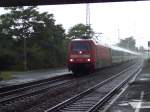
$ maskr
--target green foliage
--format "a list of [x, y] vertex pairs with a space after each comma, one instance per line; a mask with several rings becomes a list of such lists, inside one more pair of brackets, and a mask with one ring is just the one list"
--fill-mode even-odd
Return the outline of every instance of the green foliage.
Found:
[[92, 38], [93, 33], [94, 33], [90, 26], [86, 26], [86, 25], [79, 23], [81, 24], [78, 24], [69, 29], [68, 33], [67, 37], [68, 35], [68, 38], [73, 39], [77, 38], [81, 38], [85, 39]]
[[4, 80], [8, 80], [12, 79], [12, 72], [4, 71], [6, 72], [1, 72], [0, 77]]
[[134, 51], [137, 50], [136, 45], [135, 47], [136, 43], [135, 39], [131, 36], [132, 37], [130, 37], [123, 39], [120, 40], [120, 43], [116, 44], [119, 46], [124, 48], [129, 49]]
[[[1, 66], [0, 64], [0, 69], [24, 69], [25, 54], [26, 52], [27, 60], [27, 65], [28, 69], [37, 69], [54, 67], [59, 66], [64, 66], [66, 61], [66, 53], [67, 49], [66, 49], [68, 41], [65, 37], [65, 31], [62, 26], [63, 25], [56, 25], [54, 19], [53, 14], [49, 14], [46, 12], [42, 13], [38, 12], [36, 7], [12, 7], [8, 8], [4, 8], [9, 11], [7, 14], [4, 14], [0, 16], [1, 23], [0, 26], [0, 52], [1, 50], [0, 57], [0, 62], [2, 62]], [[25, 47], [26, 44], [26, 49]]]

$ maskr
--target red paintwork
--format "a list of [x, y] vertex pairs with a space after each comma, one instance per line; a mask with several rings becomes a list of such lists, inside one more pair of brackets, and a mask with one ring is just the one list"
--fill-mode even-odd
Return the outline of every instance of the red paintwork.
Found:
[[[87, 64], [92, 65], [93, 68], [91, 69], [95, 69], [97, 68], [96, 65], [97, 61], [105, 61], [105, 60], [110, 62], [111, 64], [111, 54], [109, 48], [106, 47], [95, 43], [93, 40], [83, 39], [79, 40], [72, 40], [69, 45], [68, 54], [68, 67], [72, 66], [76, 66], [76, 65], [78, 66], [80, 64]], [[75, 41], [79, 41], [86, 42], [90, 43], [90, 44], [92, 47], [93, 48], [89, 51], [83, 51], [82, 54], [81, 54], [77, 52], [76, 53], [72, 52], [71, 48], [72, 48], [71, 44], [73, 44], [71, 43]], [[87, 60], [88, 58], [89, 60], [89, 58], [81, 57], [84, 55], [90, 55], [90, 61], [89, 63]], [[71, 59], [75, 60], [71, 62], [70, 59]], [[76, 58], [71, 58], [73, 56]]]

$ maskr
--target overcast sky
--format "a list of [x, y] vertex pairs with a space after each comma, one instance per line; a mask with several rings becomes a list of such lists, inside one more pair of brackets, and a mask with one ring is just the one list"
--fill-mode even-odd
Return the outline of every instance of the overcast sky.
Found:
[[[110, 3], [100, 3], [90, 4], [90, 21], [91, 25], [94, 30], [94, 31], [103, 33], [101, 37], [101, 40], [106, 42], [107, 43], [111, 43], [113, 44], [118, 42], [118, 28], [120, 33], [119, 38], [123, 39], [127, 37], [132, 36], [136, 39], [137, 45], [138, 46], [143, 46], [147, 49], [147, 43], [150, 39], [150, 3], [149, 1], [146, 1], [142, 2], [130, 2]], [[40, 12], [44, 12], [46, 11], [54, 14], [54, 20], [55, 18], [57, 24], [62, 24], [66, 31], [71, 27], [76, 24], [81, 23], [86, 23], [86, 4], [75, 4], [71, 5], [55, 5], [39, 6], [39, 10]], [[0, 13], [4, 13], [5, 12], [1, 9], [0, 8]]]

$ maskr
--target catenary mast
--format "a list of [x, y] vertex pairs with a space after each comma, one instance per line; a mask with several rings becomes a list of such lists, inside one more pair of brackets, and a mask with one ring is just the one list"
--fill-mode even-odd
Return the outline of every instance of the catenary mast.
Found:
[[91, 35], [90, 21], [90, 4], [88, 2], [86, 5], [86, 28], [87, 26], [86, 37], [88, 37], [88, 39]]

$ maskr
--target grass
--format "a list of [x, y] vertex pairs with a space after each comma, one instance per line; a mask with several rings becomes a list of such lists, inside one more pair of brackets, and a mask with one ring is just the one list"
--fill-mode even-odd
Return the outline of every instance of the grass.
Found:
[[17, 75], [18, 75], [18, 73], [22, 72], [20, 71], [0, 71], [0, 79], [5, 80], [11, 80], [12, 79], [14, 74]]
[[12, 73], [14, 72], [5, 71], [3, 72], [1, 72], [0, 77], [4, 80], [8, 80], [12, 79]]

